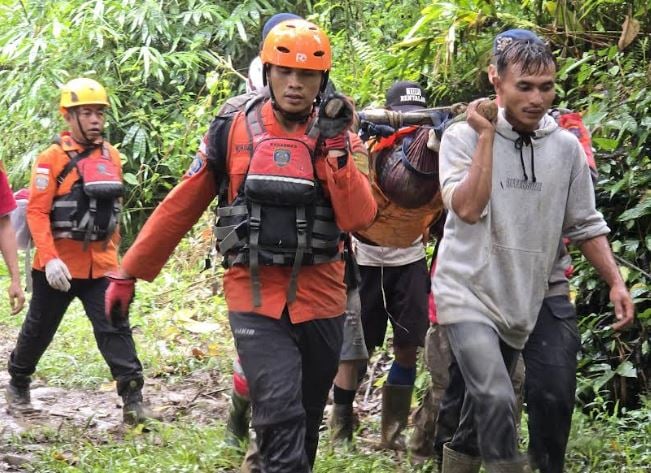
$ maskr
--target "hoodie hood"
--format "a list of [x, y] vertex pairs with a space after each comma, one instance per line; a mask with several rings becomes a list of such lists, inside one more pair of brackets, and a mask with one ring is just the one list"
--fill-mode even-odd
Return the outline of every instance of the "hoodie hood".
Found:
[[[535, 169], [535, 148], [542, 144], [542, 140], [550, 135], [559, 128], [556, 122], [550, 115], [545, 114], [539, 123], [537, 131], [527, 133], [515, 131], [512, 126], [505, 118], [504, 108], [499, 108], [496, 128], [496, 132], [505, 139], [512, 141], [514, 146], [519, 153], [520, 162], [524, 181], [531, 181], [536, 184], [537, 180]], [[530, 163], [529, 173], [525, 164], [525, 153], [528, 152]]]
[[[500, 107], [498, 111], [496, 130], [498, 134], [507, 139], [515, 142], [520, 137], [519, 133], [513, 130], [513, 126], [506, 120], [504, 108]], [[554, 119], [549, 114], [545, 114], [538, 125], [538, 129], [533, 132], [532, 137], [534, 141], [548, 136], [558, 129], [558, 125]]]

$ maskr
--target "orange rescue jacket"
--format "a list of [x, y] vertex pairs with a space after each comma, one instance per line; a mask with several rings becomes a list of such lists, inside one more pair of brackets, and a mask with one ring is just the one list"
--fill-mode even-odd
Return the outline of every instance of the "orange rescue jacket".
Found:
[[[78, 170], [74, 167], [59, 186], [56, 179], [70, 159], [66, 151], [82, 152], [84, 148], [73, 140], [69, 132], [65, 131], [60, 134], [61, 146], [53, 144], [38, 157], [33, 167], [30, 188], [30, 196], [27, 206], [27, 220], [36, 250], [33, 263], [33, 269], [44, 270], [45, 265], [54, 258], [60, 258], [67, 266], [73, 278], [82, 279], [99, 278], [117, 267], [117, 249], [120, 238], [117, 227], [109, 242], [100, 241], [90, 242], [88, 248], [84, 250], [84, 242], [65, 238], [54, 240], [51, 229], [50, 214], [54, 198], [68, 194], [72, 186], [79, 178]], [[119, 152], [108, 144], [110, 158], [122, 172]], [[86, 159], [102, 159], [102, 149], [98, 146]]]
[[[225, 296], [229, 311], [252, 312], [278, 319], [287, 305], [292, 323], [338, 316], [344, 313], [346, 301], [343, 261], [301, 267], [299, 271], [296, 300], [288, 305], [287, 296], [291, 267], [265, 266], [260, 268], [261, 306], [253, 307], [249, 267], [235, 266], [226, 271], [224, 277]], [[167, 196], [148, 220], [123, 260], [123, 268], [129, 275], [147, 280], [155, 278], [184, 234], [194, 225], [217, 194], [216, 176], [212, 167], [208, 165], [207, 156], [200, 150], [193, 164], [182, 180]], [[351, 133], [352, 155], [344, 167], [338, 170], [337, 158], [317, 157], [315, 164], [316, 172], [333, 207], [338, 226], [344, 231], [356, 231], [368, 226], [373, 220], [377, 207], [366, 176], [354, 163], [366, 158], [366, 150], [357, 136]], [[234, 117], [228, 138], [228, 152], [226, 163], [228, 178], [228, 202], [234, 199], [248, 169], [250, 141], [244, 116], [240, 113]], [[305, 127], [301, 126], [289, 134], [276, 119], [270, 102], [266, 102], [261, 109], [264, 126], [272, 135], [288, 137], [299, 137], [305, 133]]]

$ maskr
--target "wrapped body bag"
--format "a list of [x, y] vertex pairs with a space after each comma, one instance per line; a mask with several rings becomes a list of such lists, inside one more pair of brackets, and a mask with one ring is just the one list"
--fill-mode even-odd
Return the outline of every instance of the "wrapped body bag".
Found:
[[121, 207], [120, 199], [125, 191], [120, 175], [120, 170], [110, 157], [107, 146], [103, 143], [101, 157], [97, 159], [86, 159], [95, 148], [86, 149], [81, 153], [67, 151], [70, 160], [57, 177], [57, 182], [59, 186], [74, 167], [78, 170], [79, 179], [73, 184], [69, 193], [54, 199], [50, 217], [53, 235], [55, 239], [67, 238], [84, 242], [84, 250], [90, 241], [104, 241], [107, 245], [118, 224]]

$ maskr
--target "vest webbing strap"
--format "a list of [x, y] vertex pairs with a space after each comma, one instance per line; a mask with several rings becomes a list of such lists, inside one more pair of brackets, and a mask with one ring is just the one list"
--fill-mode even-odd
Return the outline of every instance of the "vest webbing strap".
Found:
[[305, 208], [306, 207], [302, 206], [296, 208], [297, 248], [294, 261], [292, 268], [287, 295], [288, 302], [294, 302], [296, 298], [298, 273], [302, 263], [304, 253], [307, 246], [307, 222]]
[[259, 254], [259, 238], [261, 222], [261, 206], [257, 203], [253, 203], [251, 207], [251, 214], [249, 220], [249, 266], [252, 289], [252, 295], [254, 307], [261, 307], [261, 301], [259, 271], [259, 262], [258, 258]]
[[220, 217], [227, 217], [243, 215], [247, 214], [248, 210], [246, 205], [237, 205], [239, 206], [223, 207], [219, 207], [217, 210], [217, 215]]

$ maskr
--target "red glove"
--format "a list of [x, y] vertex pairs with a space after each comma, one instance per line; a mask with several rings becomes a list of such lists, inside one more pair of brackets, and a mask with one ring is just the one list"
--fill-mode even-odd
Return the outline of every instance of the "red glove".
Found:
[[115, 273], [110, 273], [106, 275], [110, 282], [105, 294], [105, 315], [107, 319], [112, 325], [117, 326], [123, 321], [127, 320], [129, 315], [129, 307], [133, 300], [135, 295], [135, 278], [126, 278]]
[[326, 152], [331, 151], [344, 151], [348, 154], [349, 147], [348, 132], [346, 131], [342, 133], [331, 138], [324, 139], [324, 147]]
[[346, 164], [348, 159], [349, 149], [350, 149], [349, 145], [348, 132], [344, 130], [344, 132], [331, 138], [325, 139], [323, 147], [326, 155], [331, 151], [337, 152], [337, 164], [339, 169], [343, 168]]

